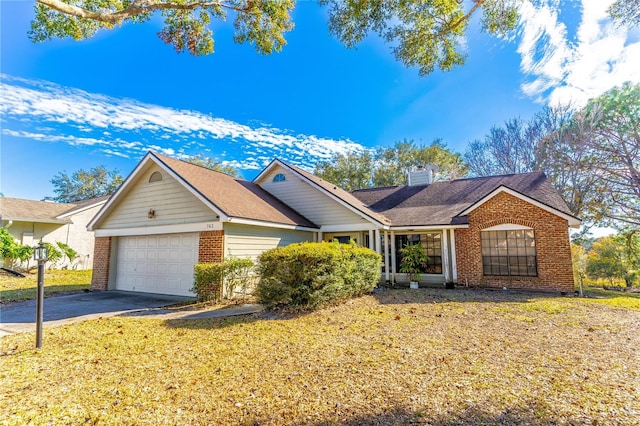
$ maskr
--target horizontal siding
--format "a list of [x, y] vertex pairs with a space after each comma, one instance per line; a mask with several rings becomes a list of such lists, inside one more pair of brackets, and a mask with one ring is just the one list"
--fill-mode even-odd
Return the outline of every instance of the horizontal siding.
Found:
[[312, 241], [313, 237], [313, 233], [304, 231], [300, 231], [281, 229], [229, 224], [225, 223], [224, 230], [224, 257], [250, 258], [255, 259], [263, 252], [269, 249], [286, 246], [290, 244], [306, 241]]
[[[274, 170], [264, 177], [261, 184], [263, 188], [287, 204], [295, 210], [310, 220], [318, 225], [336, 225], [370, 223], [359, 215], [353, 212], [302, 180], [296, 175], [277, 166]], [[285, 174], [286, 180], [282, 182], [273, 182], [273, 177], [280, 173]]]
[[[151, 174], [160, 169], [152, 168], [141, 174], [140, 179], [134, 185], [98, 228], [107, 229], [177, 224], [216, 221], [216, 214], [205, 205], [176, 180], [163, 172], [163, 181], [150, 183], [148, 181]], [[151, 208], [157, 213], [155, 219], [150, 219], [146, 216]]]

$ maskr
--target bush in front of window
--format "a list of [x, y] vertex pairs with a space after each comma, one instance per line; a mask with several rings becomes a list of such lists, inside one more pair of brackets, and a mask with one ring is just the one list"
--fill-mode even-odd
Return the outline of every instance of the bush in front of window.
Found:
[[302, 243], [265, 251], [259, 256], [258, 265], [260, 280], [256, 290], [256, 294], [261, 303], [269, 307], [288, 306], [304, 309], [315, 309], [333, 302], [345, 300], [351, 297], [359, 296], [372, 290], [380, 280], [380, 272], [381, 256], [370, 249], [358, 246], [354, 243], [342, 244], [336, 242]]
[[239, 292], [246, 297], [247, 289], [254, 279], [254, 274], [255, 264], [252, 259], [242, 258], [226, 258], [223, 262], [217, 263], [199, 263], [194, 266], [194, 288], [191, 290], [196, 293], [198, 301], [212, 301], [216, 302], [222, 299], [225, 294], [227, 298], [233, 297]]

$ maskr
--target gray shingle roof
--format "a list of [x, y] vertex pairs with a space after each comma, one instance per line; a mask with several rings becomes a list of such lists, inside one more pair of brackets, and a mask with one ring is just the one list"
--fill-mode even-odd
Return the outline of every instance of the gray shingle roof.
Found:
[[62, 224], [71, 223], [69, 216], [76, 212], [85, 208], [106, 201], [110, 196], [105, 196], [71, 203], [61, 203], [46, 201], [40, 201], [6, 197], [0, 197], [0, 219], [7, 220], [42, 223], [53, 223]]
[[467, 217], [458, 215], [498, 188], [503, 186], [522, 194], [567, 215], [573, 215], [564, 201], [550, 183], [542, 172], [528, 173], [452, 180], [417, 186], [402, 186], [368, 189], [353, 191], [352, 195], [360, 200], [372, 210], [387, 217], [394, 226], [417, 226], [467, 224]]
[[317, 226], [255, 183], [231, 176], [199, 166], [155, 153], [150, 154], [181, 177], [198, 192], [227, 216], [304, 227], [317, 228]]
[[45, 223], [70, 223], [70, 219], [59, 219], [58, 216], [73, 208], [74, 204], [52, 202], [21, 199], [6, 197], [0, 197], [0, 219], [5, 220]]

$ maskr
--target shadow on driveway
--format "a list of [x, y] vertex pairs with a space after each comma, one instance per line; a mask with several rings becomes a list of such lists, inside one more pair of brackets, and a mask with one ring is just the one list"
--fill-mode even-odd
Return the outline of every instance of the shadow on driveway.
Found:
[[[43, 308], [44, 327], [56, 326], [101, 317], [108, 317], [130, 312], [163, 307], [194, 300], [195, 299], [188, 297], [116, 291], [107, 291], [103, 292], [86, 292], [61, 296], [56, 296], [45, 298]], [[36, 299], [27, 301], [10, 303], [5, 305], [0, 305], [0, 337], [9, 334], [31, 331], [35, 330], [36, 312]]]

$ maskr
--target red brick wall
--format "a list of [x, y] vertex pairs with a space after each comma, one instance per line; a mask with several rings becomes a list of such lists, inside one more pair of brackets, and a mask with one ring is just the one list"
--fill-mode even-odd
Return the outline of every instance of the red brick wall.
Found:
[[95, 237], [93, 265], [91, 290], [96, 291], [104, 291], [108, 289], [109, 275], [111, 251], [111, 237]]
[[201, 231], [199, 237], [199, 242], [198, 263], [206, 263], [221, 262], [224, 257], [223, 238], [224, 240], [224, 231], [220, 230], [221, 231]]
[[[574, 293], [574, 285], [570, 245], [567, 221], [555, 215], [507, 193], [501, 193], [469, 213], [469, 229], [455, 229], [456, 252], [458, 283], [486, 287], [501, 287]], [[502, 224], [516, 224], [533, 228], [535, 235], [538, 273], [538, 277], [505, 277], [483, 276], [480, 234], [480, 230]]]

